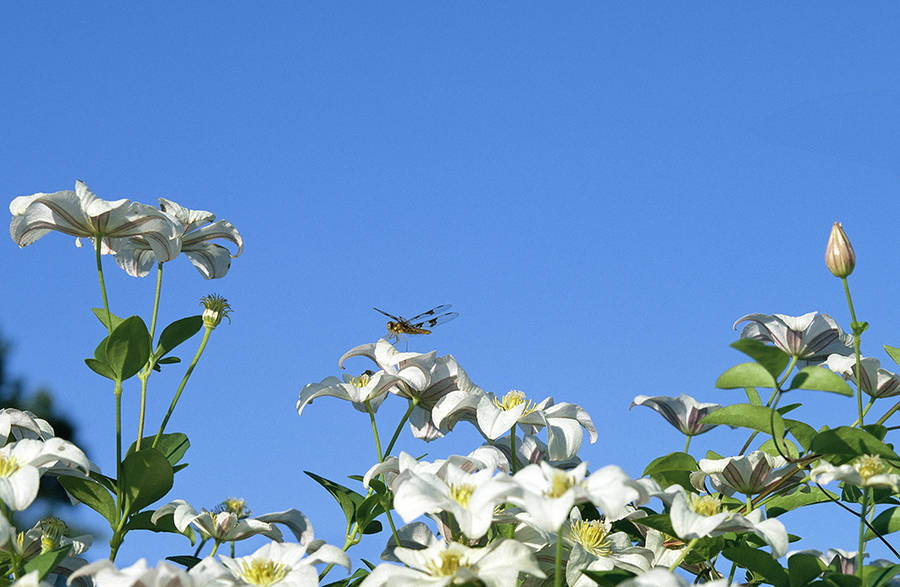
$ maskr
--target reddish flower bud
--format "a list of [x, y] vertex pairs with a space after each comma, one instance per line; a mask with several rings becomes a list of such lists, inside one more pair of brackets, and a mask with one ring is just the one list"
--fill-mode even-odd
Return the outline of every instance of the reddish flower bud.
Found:
[[837, 277], [844, 278], [848, 276], [853, 272], [855, 265], [855, 254], [852, 246], [842, 227], [841, 223], [835, 222], [833, 226], [828, 240], [825, 257], [826, 265], [830, 272]]

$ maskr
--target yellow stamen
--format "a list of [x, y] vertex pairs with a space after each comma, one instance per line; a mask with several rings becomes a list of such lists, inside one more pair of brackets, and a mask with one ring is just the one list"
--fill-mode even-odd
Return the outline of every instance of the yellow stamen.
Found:
[[368, 373], [364, 373], [356, 377], [350, 377], [348, 382], [352, 385], [357, 388], [364, 388], [369, 384], [370, 380], [370, 376]]
[[247, 506], [246, 501], [240, 498], [227, 498], [213, 509], [215, 513], [229, 512], [235, 514], [240, 519], [248, 518], [251, 512]]
[[0, 477], [9, 477], [21, 468], [16, 458], [11, 456], [5, 457], [0, 456]]
[[528, 400], [524, 392], [517, 390], [512, 390], [504, 395], [502, 400], [494, 399], [493, 401], [496, 406], [506, 411], [508, 411], [521, 404], [525, 404], [523, 415], [529, 414], [535, 410], [536, 406], [533, 401]]
[[698, 514], [705, 516], [711, 516], [720, 512], [722, 507], [721, 500], [711, 495], [707, 495], [701, 496], [691, 495], [691, 509]]
[[462, 554], [451, 550], [445, 550], [440, 553], [437, 559], [426, 562], [426, 569], [432, 576], [441, 577], [455, 575], [460, 566], [468, 566]]
[[612, 546], [608, 537], [610, 527], [598, 520], [582, 521], [570, 521], [570, 533], [573, 539], [580, 544], [587, 551], [596, 556], [601, 556], [605, 557], [612, 555]]
[[451, 498], [465, 508], [468, 507], [469, 501], [475, 489], [472, 485], [456, 485], [450, 484], [450, 494]]
[[283, 564], [269, 560], [259, 559], [253, 559], [250, 564], [242, 563], [241, 576], [249, 584], [262, 586], [271, 585], [280, 581], [285, 577], [290, 569]]
[[576, 485], [573, 477], [561, 471], [555, 471], [551, 480], [551, 489], [545, 492], [545, 496], [553, 498], [558, 498], [565, 494], [570, 489]]
[[39, 526], [41, 530], [41, 552], [44, 553], [59, 547], [59, 538], [66, 535], [67, 528], [66, 524], [58, 518], [52, 516], [48, 516], [39, 522]]
[[887, 468], [878, 455], [864, 455], [859, 457], [854, 465], [854, 467], [864, 481], [866, 481], [873, 476], [884, 473]]

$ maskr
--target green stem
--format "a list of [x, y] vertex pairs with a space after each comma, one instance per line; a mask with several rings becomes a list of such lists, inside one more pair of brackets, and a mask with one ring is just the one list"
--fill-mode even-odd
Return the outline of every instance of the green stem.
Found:
[[853, 329], [854, 347], [856, 363], [856, 373], [855, 377], [857, 386], [858, 421], [858, 425], [861, 430], [864, 416], [862, 403], [861, 370], [860, 339], [861, 338], [854, 309], [847, 279], [846, 277], [842, 277], [841, 279], [847, 299], [849, 309], [851, 316], [851, 328]]
[[116, 419], [116, 497], [115, 519], [117, 523], [110, 541], [110, 551], [109, 560], [114, 561], [119, 547], [122, 541], [122, 537], [120, 533], [124, 516], [123, 505], [124, 494], [123, 490], [125, 485], [124, 472], [122, 465], [122, 433], [121, 400], [122, 388], [121, 381], [116, 381], [114, 388]]
[[101, 237], [95, 237], [96, 262], [98, 275], [107, 322], [107, 327], [110, 335], [112, 332], [111, 315], [109, 309], [108, 299], [103, 274], [101, 258]]
[[[876, 398], [872, 397], [868, 402], [862, 413], [864, 417], [865, 416], [874, 404]], [[852, 427], [856, 427], [859, 422], [859, 419], [855, 420], [851, 426]]]
[[199, 544], [193, 556], [197, 558], [199, 554], [202, 549], [205, 545], [208, 540], [208, 538], [204, 538]]
[[208, 556], [213, 557], [216, 553], [221, 543], [219, 540], [215, 540], [215, 543], [213, 548], [211, 552]]
[[[790, 374], [793, 370], [798, 360], [797, 356], [792, 356], [790, 361], [781, 379], [777, 381], [772, 393], [766, 404], [766, 407], [771, 407], [773, 403], [778, 397], [781, 392], [781, 387], [787, 380]], [[753, 440], [757, 436], [758, 432], [754, 431], [750, 435], [738, 454], [739, 457], [744, 454], [749, 447]]]
[[875, 423], [879, 425], [883, 425], [891, 415], [899, 409], [900, 409], [900, 400], [894, 405]]
[[681, 554], [677, 560], [669, 567], [669, 572], [674, 572], [681, 564], [690, 552], [699, 541], [699, 538], [695, 538], [690, 541], [683, 550]]
[[150, 369], [148, 363], [148, 369], [138, 374], [138, 376], [141, 382], [141, 395], [139, 417], [137, 438], [136, 441], [136, 452], [141, 449], [145, 419], [145, 415], [147, 391], [147, 386], [151, 368]]
[[409, 407], [398, 424], [392, 437], [385, 451], [385, 457], [387, 457], [391, 452], [402, 430], [409, 418], [413, 410], [419, 402], [419, 398], [410, 398]]
[[866, 515], [869, 499], [871, 495], [871, 488], [866, 488], [863, 494], [863, 500], [861, 506], [860, 517], [859, 536], [858, 549], [856, 563], [856, 574], [861, 580], [863, 577], [863, 563], [865, 544]]
[[554, 587], [560, 587], [563, 585], [562, 578], [562, 543], [563, 541], [562, 536], [566, 523], [564, 522], [560, 527], [558, 531], [557, 538], [555, 564]]
[[186, 384], [201, 356], [209, 339], [210, 335], [214, 328], [206, 326], [202, 340], [196, 353], [181, 382], [162, 422], [159, 430], [151, 447], [156, 447], [173, 412], [183, 390]]
[[369, 399], [364, 401], [365, 405], [370, 418], [370, 421], [373, 432], [377, 453], [379, 463], [383, 462], [383, 455], [380, 443], [379, 435], [377, 430], [377, 426], [374, 414], [374, 412], [371, 407]]
[[151, 341], [154, 339], [156, 326], [160, 296], [163, 264], [162, 263], [158, 263], [157, 279], [156, 286], [152, 316], [150, 334]]
[[691, 442], [692, 436], [688, 435], [687, 434], [686, 439], [685, 446], [683, 451], [684, 453], [688, 453], [690, 444]]

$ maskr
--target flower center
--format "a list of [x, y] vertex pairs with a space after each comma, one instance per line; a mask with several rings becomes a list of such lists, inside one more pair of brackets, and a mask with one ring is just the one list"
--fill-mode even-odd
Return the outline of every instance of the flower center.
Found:
[[608, 537], [609, 527], [599, 520], [583, 521], [570, 521], [570, 532], [574, 540], [580, 544], [587, 551], [596, 556], [610, 556], [612, 553], [612, 547]]
[[467, 565], [461, 553], [449, 550], [446, 550], [441, 552], [437, 558], [431, 560], [426, 563], [426, 570], [433, 576], [441, 577], [446, 576], [451, 576], [455, 575], [459, 567]]
[[361, 375], [354, 377], [349, 377], [349, 383], [355, 387], [361, 389], [368, 385], [371, 379], [369, 373], [362, 373]]
[[468, 507], [469, 501], [475, 489], [473, 486], [466, 484], [458, 485], [450, 484], [450, 494], [451, 498], [464, 507]]
[[535, 410], [535, 405], [533, 401], [528, 400], [524, 392], [517, 390], [512, 390], [504, 395], [501, 401], [494, 398], [494, 404], [498, 407], [506, 411], [508, 411], [522, 404], [526, 404], [522, 415], [529, 414]]
[[44, 553], [59, 547], [59, 538], [65, 535], [67, 528], [66, 524], [58, 518], [52, 516], [48, 516], [39, 522], [39, 526], [41, 530], [41, 552]]
[[273, 584], [282, 580], [287, 574], [289, 568], [282, 564], [270, 560], [258, 559], [253, 559], [250, 564], [242, 563], [242, 577], [247, 583], [264, 586]]
[[15, 457], [4, 457], [0, 456], [0, 477], [9, 477], [17, 471], [19, 470], [20, 466], [17, 461]]
[[698, 514], [705, 516], [711, 516], [721, 512], [721, 500], [711, 495], [697, 496], [692, 494], [691, 499], [691, 509]]
[[558, 498], [565, 494], [570, 489], [575, 486], [575, 482], [573, 478], [560, 470], [553, 473], [551, 481], [551, 488], [545, 492], [545, 496], [553, 498]]
[[235, 514], [240, 519], [246, 519], [251, 513], [244, 499], [238, 498], [227, 498], [213, 509], [214, 513], [218, 513], [227, 512]]
[[885, 465], [878, 455], [864, 455], [859, 457], [854, 465], [854, 467], [864, 481], [866, 481], [873, 476], [884, 473], [886, 469]]

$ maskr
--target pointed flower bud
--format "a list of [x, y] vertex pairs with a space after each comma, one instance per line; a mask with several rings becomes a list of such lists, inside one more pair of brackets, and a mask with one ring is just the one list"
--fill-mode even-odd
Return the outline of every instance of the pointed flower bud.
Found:
[[230, 324], [230, 318], [228, 315], [232, 310], [226, 299], [216, 294], [211, 294], [201, 298], [201, 305], [205, 308], [202, 317], [205, 328], [213, 329], [219, 325], [223, 318], [228, 318]]
[[855, 265], [855, 254], [852, 246], [842, 227], [841, 223], [835, 222], [833, 226], [828, 240], [825, 257], [826, 266], [833, 275], [840, 278], [844, 278], [848, 276], [853, 272]]

